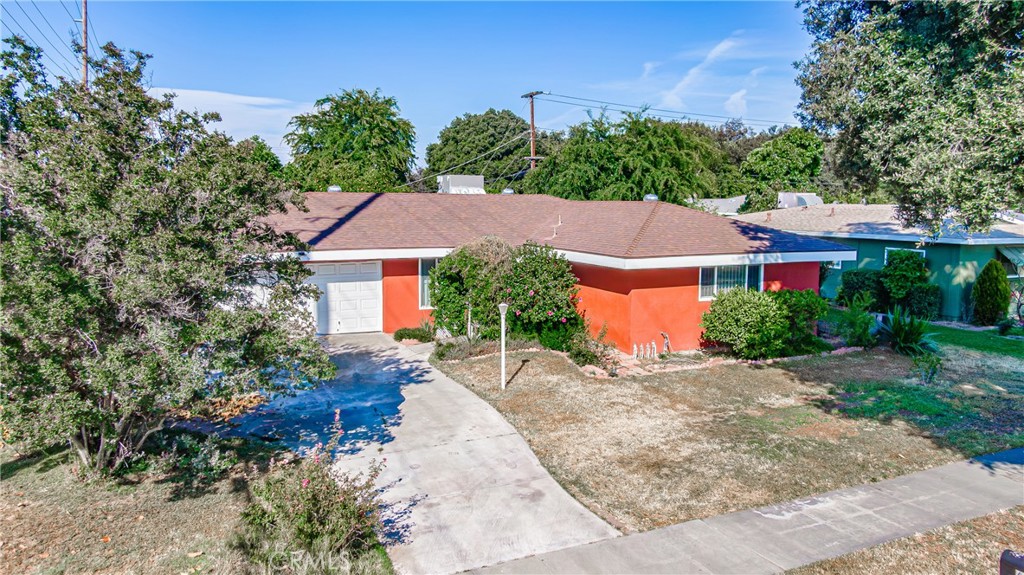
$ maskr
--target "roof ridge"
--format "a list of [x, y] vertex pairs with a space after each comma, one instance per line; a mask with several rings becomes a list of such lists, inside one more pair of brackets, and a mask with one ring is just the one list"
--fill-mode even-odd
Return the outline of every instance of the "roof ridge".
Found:
[[662, 203], [661, 201], [657, 201], [638, 231], [628, 247], [625, 253], [626, 256], [631, 256], [642, 240], [660, 207]]

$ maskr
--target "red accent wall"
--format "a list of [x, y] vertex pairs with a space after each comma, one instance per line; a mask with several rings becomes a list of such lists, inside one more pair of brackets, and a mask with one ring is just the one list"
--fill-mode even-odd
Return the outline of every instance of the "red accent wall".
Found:
[[[639, 270], [627, 271], [582, 264], [573, 264], [573, 270], [579, 279], [580, 309], [591, 320], [591, 333], [596, 334], [607, 321], [607, 339], [624, 352], [630, 353], [634, 344], [655, 342], [659, 350], [663, 349], [664, 341], [661, 332], [668, 333], [673, 350], [698, 349], [702, 330], [699, 326], [701, 316], [710, 307], [710, 301], [699, 301], [699, 268]], [[769, 264], [764, 266], [764, 289], [818, 289], [818, 262], [803, 263]]]
[[431, 310], [419, 310], [419, 288], [418, 283], [419, 259], [402, 259], [398, 260], [382, 260], [383, 332], [392, 333], [403, 327], [417, 327], [423, 319], [430, 317]]
[[784, 288], [801, 290], [812, 289], [817, 293], [819, 289], [819, 272], [820, 266], [819, 262], [800, 262], [798, 263], [790, 263], [772, 264], [764, 266], [764, 289], [768, 290], [777, 291]]

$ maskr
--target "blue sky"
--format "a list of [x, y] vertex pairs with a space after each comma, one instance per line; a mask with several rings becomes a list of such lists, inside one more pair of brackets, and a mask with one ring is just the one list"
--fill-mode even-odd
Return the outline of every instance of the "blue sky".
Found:
[[[396, 97], [404, 115], [416, 126], [418, 155], [453, 118], [464, 113], [507, 108], [527, 117], [522, 93], [537, 90], [578, 97], [677, 110], [684, 113], [795, 123], [793, 114], [799, 95], [792, 63], [802, 57], [810, 43], [793, 2], [529, 3], [173, 2], [111, 2], [92, 0], [88, 10], [96, 38], [152, 54], [149, 70], [154, 91], [176, 91], [180, 107], [220, 111], [224, 119], [219, 128], [238, 138], [260, 134], [284, 157], [288, 154], [281, 139], [292, 116], [310, 109], [316, 98], [354, 86]], [[22, 27], [46, 52], [69, 42], [78, 10], [76, 2], [3, 0], [2, 25], [4, 36]], [[537, 125], [545, 129], [561, 129], [586, 118], [585, 108], [537, 101]], [[71, 71], [69, 51], [53, 59]], [[694, 114], [695, 120], [722, 121]], [[751, 122], [761, 129], [769, 123]]]

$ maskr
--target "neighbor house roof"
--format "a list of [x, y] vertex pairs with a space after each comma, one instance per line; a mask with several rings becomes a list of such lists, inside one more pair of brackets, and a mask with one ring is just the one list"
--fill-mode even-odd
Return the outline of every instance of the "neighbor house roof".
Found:
[[945, 223], [939, 237], [934, 237], [923, 229], [903, 226], [896, 217], [895, 205], [885, 204], [828, 204], [757, 212], [733, 216], [736, 220], [801, 234], [819, 237], [839, 237], [932, 243], [963, 244], [1024, 245], [1024, 223], [997, 222], [988, 233], [969, 233], [949, 221]]
[[564, 252], [625, 260], [744, 254], [804, 254], [804, 261], [820, 261], [814, 258], [827, 252], [833, 260], [838, 252], [853, 252], [851, 248], [819, 239], [795, 235], [662, 202], [596, 201], [573, 201], [545, 195], [462, 195], [405, 193], [375, 194], [312, 192], [305, 195], [306, 212], [294, 208], [269, 220], [279, 230], [294, 233], [315, 252], [332, 251], [452, 248], [484, 236], [498, 236], [515, 245], [530, 241], [549, 245]]

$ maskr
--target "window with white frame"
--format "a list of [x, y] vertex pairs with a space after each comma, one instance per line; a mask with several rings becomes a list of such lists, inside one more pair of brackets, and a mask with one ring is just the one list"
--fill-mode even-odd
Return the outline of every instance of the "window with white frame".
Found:
[[922, 258], [926, 258], [926, 251], [922, 249], [902, 248], [896, 248], [886, 247], [884, 251], [884, 263], [887, 263], [890, 252], [904, 251], [908, 251], [918, 253]]
[[437, 258], [424, 258], [419, 260], [419, 305], [420, 309], [432, 309], [430, 298], [429, 272], [437, 264]]
[[838, 269], [836, 270], [842, 269], [842, 260], [836, 260], [828, 262], [829, 266], [829, 268], [834, 269]]
[[737, 287], [761, 291], [763, 283], [762, 279], [763, 265], [734, 265], [732, 266], [702, 267], [700, 273], [699, 300], [712, 300], [716, 295]]

